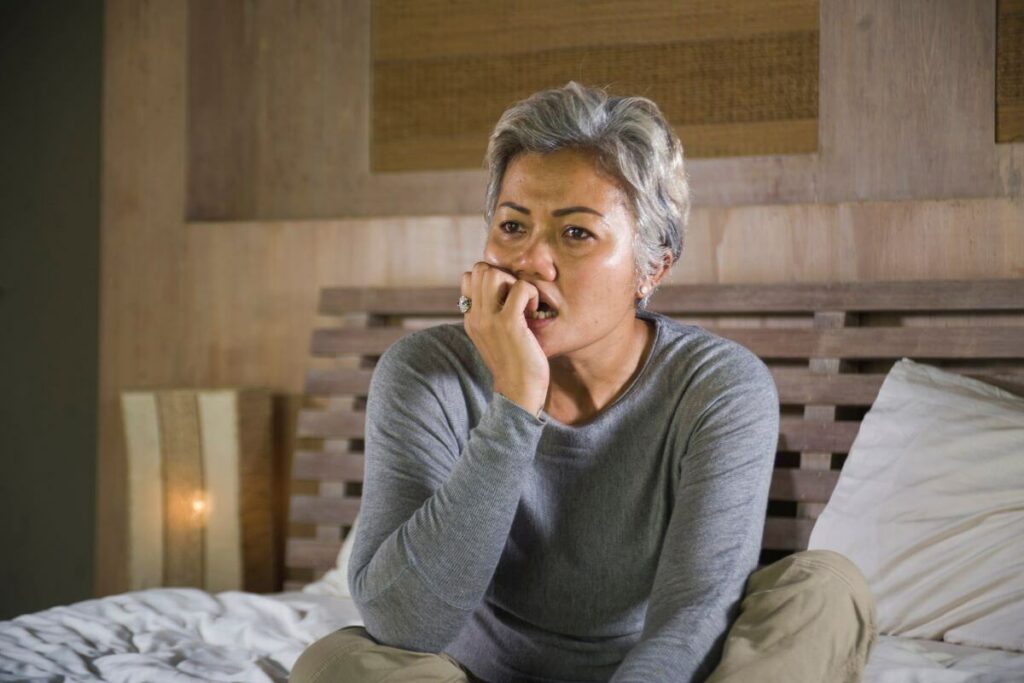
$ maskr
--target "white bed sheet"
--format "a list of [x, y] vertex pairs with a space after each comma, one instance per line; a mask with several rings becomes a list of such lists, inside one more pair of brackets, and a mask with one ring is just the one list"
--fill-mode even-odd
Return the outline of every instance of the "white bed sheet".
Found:
[[[285, 682], [296, 659], [311, 642], [343, 626], [363, 623], [350, 598], [297, 592], [263, 595], [232, 591], [215, 594], [188, 588], [165, 588], [132, 592], [58, 607], [0, 622], [0, 681], [115, 681], [119, 683], [189, 683], [202, 681]], [[1024, 654], [954, 645], [939, 642], [882, 636], [872, 653], [863, 683], [1024, 683]]]
[[0, 623], [0, 681], [115, 681], [119, 683], [190, 683], [203, 681], [284, 682], [301, 652], [314, 640], [361, 619], [351, 599], [294, 592], [263, 595], [234, 591], [212, 594], [192, 588], [166, 588], [137, 591], [56, 607]]
[[891, 636], [881, 636], [870, 656], [862, 683], [1024, 683], [1024, 653], [993, 649], [963, 646], [943, 642]]

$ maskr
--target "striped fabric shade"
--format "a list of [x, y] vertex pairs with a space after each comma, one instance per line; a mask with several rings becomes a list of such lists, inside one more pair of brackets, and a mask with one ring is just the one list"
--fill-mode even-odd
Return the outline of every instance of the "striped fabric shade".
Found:
[[274, 509], [274, 450], [272, 397], [268, 389], [181, 389], [125, 391], [120, 395], [128, 458], [127, 469], [129, 547], [128, 566], [131, 591], [160, 586], [191, 586], [214, 592], [226, 590], [276, 591], [278, 579]]

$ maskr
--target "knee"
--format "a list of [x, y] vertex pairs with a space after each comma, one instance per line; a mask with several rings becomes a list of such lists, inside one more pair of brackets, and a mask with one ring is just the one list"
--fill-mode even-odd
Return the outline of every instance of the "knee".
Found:
[[354, 627], [347, 627], [333, 632], [314, 642], [301, 653], [289, 674], [288, 683], [313, 683], [324, 680], [324, 675], [334, 668], [338, 667], [344, 657], [360, 647], [369, 637], [364, 630]]
[[305, 649], [300, 655], [292, 668], [288, 678], [288, 683], [311, 683], [315, 679], [313, 674], [316, 668], [313, 664], [315, 656], [312, 652], [319, 641], [317, 641]]
[[300, 655], [293, 666], [288, 679], [288, 683], [313, 683], [319, 676], [318, 671], [322, 668], [329, 656], [331, 634], [316, 641], [307, 647]]
[[836, 551], [827, 549], [813, 549], [797, 552], [785, 559], [795, 564], [799, 564], [814, 571], [828, 572], [837, 577], [849, 585], [852, 590], [858, 593], [870, 593], [867, 580], [859, 568], [851, 559]]
[[841, 553], [827, 549], [812, 549], [795, 553], [779, 561], [790, 567], [796, 567], [814, 581], [834, 587], [837, 582], [846, 587], [853, 602], [860, 610], [873, 615], [875, 610], [875, 600], [867, 580], [857, 565], [850, 559]]

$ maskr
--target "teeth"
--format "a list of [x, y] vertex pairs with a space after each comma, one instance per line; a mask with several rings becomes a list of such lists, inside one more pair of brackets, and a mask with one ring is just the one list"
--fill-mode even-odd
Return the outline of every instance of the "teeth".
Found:
[[557, 316], [557, 311], [542, 311], [538, 310], [532, 315], [526, 312], [526, 317], [533, 319], [545, 319], [552, 318]]

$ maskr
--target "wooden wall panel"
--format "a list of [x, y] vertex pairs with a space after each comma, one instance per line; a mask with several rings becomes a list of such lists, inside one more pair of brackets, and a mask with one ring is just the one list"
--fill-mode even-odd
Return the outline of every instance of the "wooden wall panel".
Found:
[[826, 197], [842, 196], [851, 199], [998, 196], [999, 190], [993, 111], [994, 99], [995, 12], [992, 0], [963, 0], [925, 3], [862, 0], [857, 2], [827, 2], [822, 5], [822, 43], [831, 46], [822, 52], [820, 193]]
[[208, 217], [239, 216], [292, 217], [299, 205], [303, 216], [337, 214], [339, 201], [363, 191], [353, 172], [367, 166], [365, 136], [367, 114], [362, 93], [366, 86], [367, 68], [351, 56], [365, 41], [369, 15], [359, 2], [276, 0], [265, 2], [188, 2], [188, 159], [189, 215]]
[[99, 407], [95, 579], [98, 595], [127, 589], [126, 463], [119, 410], [119, 391], [127, 387], [171, 385], [179, 380], [184, 360], [187, 313], [182, 301], [182, 266], [186, 260], [182, 215], [184, 200], [186, 6], [172, 0], [144, 3], [133, 0], [109, 0], [105, 3], [101, 212]]

